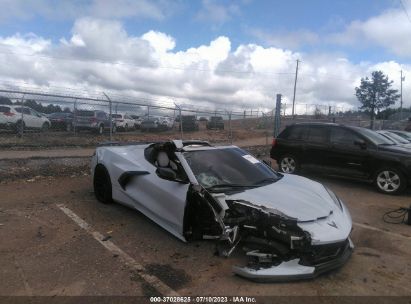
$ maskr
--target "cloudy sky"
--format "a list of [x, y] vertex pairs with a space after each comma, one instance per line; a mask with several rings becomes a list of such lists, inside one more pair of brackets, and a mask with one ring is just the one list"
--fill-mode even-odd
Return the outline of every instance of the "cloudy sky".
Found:
[[69, 92], [106, 92], [167, 102], [188, 103], [200, 106], [227, 109], [268, 109], [273, 107], [276, 93], [283, 94], [285, 103], [292, 100], [296, 59], [300, 60], [296, 102], [302, 104], [315, 104], [334, 105], [346, 109], [359, 107], [353, 91], [361, 79], [375, 70], [382, 70], [393, 80], [396, 88], [400, 86], [400, 70], [404, 70], [404, 104], [411, 107], [411, 0], [312, 0], [308, 1], [296, 0], [281, 1], [272, 0], [60, 0], [0, 0], [0, 88], [12, 85], [27, 89], [37, 87], [45, 90], [58, 89]]

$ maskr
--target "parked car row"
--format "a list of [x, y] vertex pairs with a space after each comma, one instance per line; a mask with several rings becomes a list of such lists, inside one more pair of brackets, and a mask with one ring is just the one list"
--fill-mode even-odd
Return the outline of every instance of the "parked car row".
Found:
[[365, 128], [348, 126], [330, 123], [298, 123], [286, 127], [273, 141], [270, 156], [277, 161], [280, 171], [287, 173], [297, 173], [302, 169], [312, 169], [324, 174], [356, 179], [372, 182], [378, 191], [389, 194], [398, 194], [405, 190], [411, 183], [411, 134], [403, 131], [375, 131]]
[[[14, 131], [20, 133], [22, 129], [27, 130], [37, 130], [46, 131], [50, 129], [69, 131], [75, 130], [80, 131], [86, 130], [95, 132], [101, 134], [110, 130], [110, 123], [109, 114], [103, 111], [97, 110], [78, 110], [74, 113], [68, 112], [61, 112], [48, 114], [40, 113], [29, 107], [17, 105], [0, 105], [0, 129], [5, 129]], [[142, 131], [151, 130], [156, 130], [160, 131], [173, 129], [174, 125], [174, 119], [166, 116], [141, 116], [124, 113], [116, 113], [112, 115], [112, 120], [111, 124], [113, 132], [120, 131], [128, 131], [142, 128]]]

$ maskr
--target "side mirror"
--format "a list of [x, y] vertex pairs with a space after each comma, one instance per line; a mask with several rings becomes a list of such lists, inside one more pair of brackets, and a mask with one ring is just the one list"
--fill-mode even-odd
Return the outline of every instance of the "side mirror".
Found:
[[367, 146], [365, 141], [360, 139], [359, 140], [355, 140], [354, 143], [354, 145], [356, 145], [360, 147], [362, 149], [366, 149]]
[[156, 172], [159, 177], [164, 179], [169, 180], [175, 181], [177, 178], [176, 172], [170, 168], [164, 168], [158, 167], [160, 168], [157, 168]]

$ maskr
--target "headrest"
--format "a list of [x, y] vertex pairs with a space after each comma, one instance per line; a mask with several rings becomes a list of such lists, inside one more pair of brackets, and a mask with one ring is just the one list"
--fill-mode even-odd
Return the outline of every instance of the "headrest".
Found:
[[169, 166], [169, 162], [170, 162], [169, 158], [166, 152], [162, 151], [160, 151], [157, 156], [157, 165], [160, 167], [165, 167]]

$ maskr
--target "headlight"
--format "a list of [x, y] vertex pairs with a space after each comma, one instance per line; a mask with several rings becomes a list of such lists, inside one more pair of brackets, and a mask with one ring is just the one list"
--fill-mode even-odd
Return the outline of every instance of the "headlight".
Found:
[[342, 210], [343, 210], [343, 208], [341, 202], [334, 192], [325, 186], [324, 187], [336, 205]]

